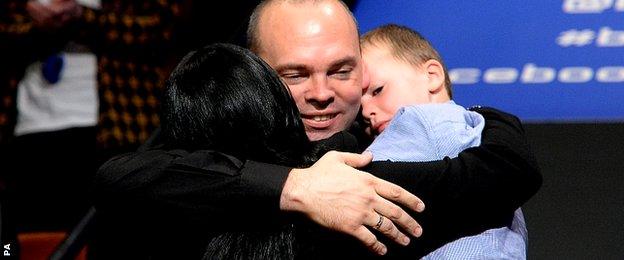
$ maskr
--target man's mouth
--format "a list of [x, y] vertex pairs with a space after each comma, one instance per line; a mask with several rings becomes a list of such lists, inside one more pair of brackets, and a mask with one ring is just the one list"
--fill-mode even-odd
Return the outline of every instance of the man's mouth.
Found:
[[312, 119], [313, 120], [316, 122], [320, 122], [329, 120], [333, 118], [334, 116], [335, 118], [335, 114], [331, 115], [327, 115], [313, 116]]
[[338, 113], [331, 113], [333, 114], [312, 115], [302, 115], [302, 118], [307, 126], [313, 128], [326, 128], [332, 125], [333, 121], [337, 117]]

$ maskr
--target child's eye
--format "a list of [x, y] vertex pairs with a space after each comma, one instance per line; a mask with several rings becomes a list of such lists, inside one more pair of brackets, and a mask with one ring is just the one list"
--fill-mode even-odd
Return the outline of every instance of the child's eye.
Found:
[[372, 96], [375, 96], [381, 92], [384, 86], [381, 86], [377, 88], [372, 91]]

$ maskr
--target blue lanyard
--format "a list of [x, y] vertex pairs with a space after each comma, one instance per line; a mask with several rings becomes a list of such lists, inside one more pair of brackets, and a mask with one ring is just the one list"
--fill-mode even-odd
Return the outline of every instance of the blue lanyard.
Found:
[[41, 68], [43, 77], [51, 84], [55, 84], [60, 80], [62, 71], [64, 66], [64, 60], [62, 55], [51, 55], [44, 60]]

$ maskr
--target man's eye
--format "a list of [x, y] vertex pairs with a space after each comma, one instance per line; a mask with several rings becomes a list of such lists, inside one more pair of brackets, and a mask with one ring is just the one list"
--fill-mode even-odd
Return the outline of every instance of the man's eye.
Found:
[[352, 69], [343, 69], [336, 71], [331, 74], [332, 77], [342, 80], [350, 79], [351, 75]]
[[281, 77], [287, 85], [295, 85], [300, 83], [304, 81], [305, 80], [305, 76], [301, 74], [284, 74], [286, 75], [282, 75]]
[[375, 96], [379, 94], [382, 90], [384, 86], [379, 86], [381, 87], [378, 87], [372, 91], [372, 96]]

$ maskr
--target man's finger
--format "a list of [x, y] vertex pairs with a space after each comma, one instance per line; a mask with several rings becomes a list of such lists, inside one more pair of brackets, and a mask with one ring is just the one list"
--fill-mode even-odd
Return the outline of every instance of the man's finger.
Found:
[[402, 245], [406, 245], [409, 243], [410, 239], [397, 228], [391, 220], [379, 213], [373, 213], [368, 219], [369, 226], [377, 230], [389, 238]]
[[387, 252], [387, 248], [383, 243], [379, 242], [373, 233], [364, 226], [361, 226], [357, 229], [356, 229], [352, 235], [358, 239], [371, 251], [380, 255], [385, 255]]
[[410, 193], [406, 190], [397, 185], [381, 179], [377, 179], [377, 183], [375, 187], [376, 192], [381, 196], [387, 199], [392, 201], [397, 202], [417, 212], [422, 212], [425, 208], [425, 203], [416, 196]]
[[412, 236], [419, 237], [422, 233], [422, 228], [415, 219], [410, 216], [407, 212], [400, 207], [385, 199], [380, 197], [376, 203], [374, 207], [377, 212], [385, 217], [390, 222], [399, 226], [403, 229], [409, 232]]
[[343, 152], [336, 152], [337, 156], [339, 160], [340, 161], [352, 167], [357, 168], [366, 166], [367, 164], [371, 162], [372, 158], [372, 154], [368, 153], [359, 154]]

